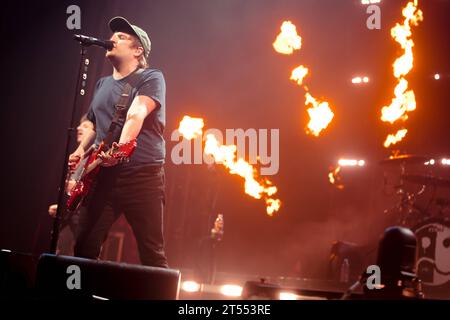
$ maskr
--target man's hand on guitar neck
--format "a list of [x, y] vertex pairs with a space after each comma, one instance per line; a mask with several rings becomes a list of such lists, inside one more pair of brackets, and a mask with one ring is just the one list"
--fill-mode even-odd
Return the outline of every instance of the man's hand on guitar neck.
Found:
[[105, 153], [103, 151], [99, 153], [98, 158], [102, 159], [102, 161], [100, 165], [106, 167], [111, 167], [116, 165], [119, 163], [119, 159], [115, 157], [113, 157], [113, 150], [118, 148], [118, 144], [115, 142], [113, 142], [112, 147], [112, 148]]
[[[95, 129], [86, 129], [83, 134], [83, 137], [78, 147], [69, 157], [68, 165], [71, 171], [75, 171], [79, 164], [81, 159], [83, 159], [86, 152], [89, 153], [90, 148], [88, 147], [91, 146], [94, 142], [94, 138], [95, 140], [96, 133]], [[92, 128], [96, 128], [95, 127], [94, 123], [93, 123], [88, 120], [85, 121], [90, 123]]]
[[80, 162], [80, 161], [84, 156], [84, 150], [80, 147], [76, 149], [74, 153], [72, 153], [69, 157], [68, 165], [70, 170], [72, 171], [76, 170]]
[[105, 167], [109, 167], [117, 165], [117, 164], [125, 161], [129, 161], [129, 158], [134, 151], [137, 145], [136, 139], [133, 139], [125, 143], [121, 143], [113, 142], [111, 149], [106, 152], [100, 152], [97, 157], [103, 161], [99, 164]]

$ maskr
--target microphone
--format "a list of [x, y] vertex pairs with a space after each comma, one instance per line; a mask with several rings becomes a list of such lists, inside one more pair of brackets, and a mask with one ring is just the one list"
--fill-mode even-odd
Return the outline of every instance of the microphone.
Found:
[[94, 45], [102, 47], [108, 51], [112, 50], [114, 46], [114, 42], [110, 40], [101, 40], [93, 37], [83, 36], [85, 35], [74, 34], [74, 39], [82, 44], [82, 45], [87, 46]]

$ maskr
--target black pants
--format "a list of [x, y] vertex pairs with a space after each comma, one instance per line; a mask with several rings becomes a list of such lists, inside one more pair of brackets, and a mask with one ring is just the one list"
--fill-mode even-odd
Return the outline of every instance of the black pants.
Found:
[[77, 233], [79, 221], [80, 212], [86, 208], [80, 207], [76, 212], [72, 213], [65, 212], [65, 216], [61, 224], [59, 238], [57, 248], [57, 253], [61, 255], [67, 255], [69, 256], [74, 254], [73, 242], [75, 241]]
[[118, 167], [102, 168], [97, 178], [97, 182], [86, 202], [87, 210], [80, 215], [79, 228], [74, 252], [75, 256], [97, 259], [100, 253], [102, 243], [106, 240], [109, 230], [118, 217], [123, 213], [131, 227], [135, 236], [142, 264], [152, 266], [168, 268], [167, 261], [164, 251], [163, 228], [163, 216], [165, 179], [163, 166], [144, 166], [136, 168], [124, 168]]

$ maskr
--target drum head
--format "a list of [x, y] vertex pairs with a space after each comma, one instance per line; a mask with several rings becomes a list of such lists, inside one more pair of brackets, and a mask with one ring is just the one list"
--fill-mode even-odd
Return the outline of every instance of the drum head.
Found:
[[433, 218], [421, 222], [413, 228], [415, 234], [417, 239], [417, 262], [416, 267], [418, 276], [421, 280], [424, 288], [424, 292], [445, 292], [450, 296], [450, 220], [446, 219], [441, 219]]

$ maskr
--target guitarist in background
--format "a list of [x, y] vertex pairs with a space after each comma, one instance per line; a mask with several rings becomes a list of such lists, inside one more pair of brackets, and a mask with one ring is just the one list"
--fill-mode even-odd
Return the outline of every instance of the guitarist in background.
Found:
[[[72, 244], [76, 236], [77, 226], [78, 228], [79, 212], [83, 207], [70, 214], [66, 213], [61, 226], [61, 231], [58, 243], [57, 253], [63, 255], [73, 255], [73, 246]], [[86, 115], [83, 115], [80, 120], [79, 126], [77, 128], [77, 142], [80, 143], [85, 135], [93, 131], [93, 124], [87, 119]], [[76, 171], [71, 174], [66, 184], [66, 192], [70, 191], [74, 185], [76, 180], [80, 177], [82, 166], [87, 159], [82, 160]], [[57, 211], [57, 204], [53, 204], [49, 206], [48, 211], [50, 216], [55, 218]], [[93, 142], [92, 140], [89, 144]]]
[[124, 214], [135, 235], [142, 264], [167, 268], [167, 262], [164, 250], [163, 229], [163, 209], [165, 198], [165, 178], [164, 174], [165, 142], [163, 138], [163, 132], [165, 125], [165, 82], [162, 72], [148, 67], [147, 60], [151, 47], [151, 42], [146, 32], [140, 28], [131, 24], [122, 17], [114, 17], [108, 24], [113, 33], [110, 39], [114, 42], [114, 48], [106, 53], [106, 57], [112, 65], [113, 69], [112, 75], [102, 78], [97, 82], [93, 98], [87, 114], [88, 119], [94, 127], [93, 131], [84, 137], [77, 149], [69, 158], [70, 169], [75, 170], [88, 147], [88, 141], [95, 135], [95, 144], [99, 145], [105, 138], [115, 111], [115, 105], [118, 101], [129, 76], [139, 69], [144, 69], [139, 75], [140, 79], [131, 92], [131, 103], [125, 117], [119, 120], [118, 130], [114, 134], [114, 139], [120, 147], [137, 138], [137, 146], [128, 162], [121, 163], [109, 152], [100, 152], [101, 168], [96, 178], [95, 185], [90, 191], [84, 203], [86, 209], [80, 216], [78, 235], [74, 250], [75, 256], [96, 259], [111, 227], [120, 214]]

